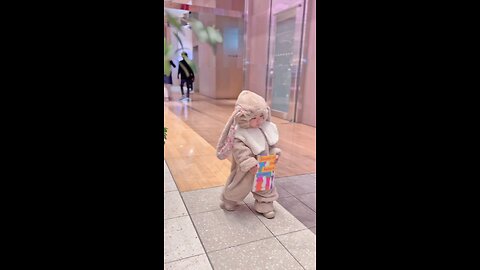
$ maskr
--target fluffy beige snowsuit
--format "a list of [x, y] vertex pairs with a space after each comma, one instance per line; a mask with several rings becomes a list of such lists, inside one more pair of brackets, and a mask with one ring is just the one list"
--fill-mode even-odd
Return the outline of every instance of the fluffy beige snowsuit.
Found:
[[[231, 172], [227, 180], [221, 199], [227, 207], [232, 208], [244, 199], [252, 190], [255, 173], [250, 172], [250, 169], [258, 164], [257, 156], [262, 155], [280, 154], [281, 150], [275, 146], [278, 141], [278, 131], [276, 125], [271, 120], [270, 109], [262, 97], [250, 91], [244, 90], [240, 94], [237, 100], [235, 110], [224, 129], [221, 137], [217, 146], [217, 157], [223, 159], [227, 157], [230, 152], [233, 154], [233, 160], [231, 168]], [[252, 192], [255, 199], [254, 209], [260, 213], [265, 213], [273, 211], [273, 202], [278, 198], [278, 194], [274, 185], [272, 190], [257, 192]], [[264, 115], [265, 122], [258, 128], [250, 128], [249, 121], [253, 118], [260, 115]]]

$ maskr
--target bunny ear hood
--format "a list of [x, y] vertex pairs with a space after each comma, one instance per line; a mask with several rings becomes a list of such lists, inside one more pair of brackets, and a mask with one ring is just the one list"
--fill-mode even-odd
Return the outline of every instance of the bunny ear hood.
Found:
[[255, 93], [244, 89], [239, 95], [237, 99], [235, 109], [226, 124], [223, 130], [216, 148], [217, 152], [217, 157], [220, 159], [224, 159], [228, 157], [233, 147], [233, 142], [237, 125], [242, 128], [249, 128], [249, 121], [257, 115], [264, 114], [266, 121], [270, 121], [271, 119], [270, 109], [265, 101], [262, 97]]
[[264, 98], [253, 92], [247, 90], [243, 90], [239, 95], [236, 103], [237, 107], [238, 105], [244, 108], [246, 111], [254, 114], [263, 110], [266, 110], [268, 107], [267, 103], [265, 102]]
[[237, 100], [236, 105], [244, 109], [245, 113], [238, 116], [235, 120], [239, 127], [244, 128], [249, 128], [249, 121], [253, 118], [259, 115], [263, 114], [266, 121], [270, 121], [270, 109], [264, 99], [264, 98], [253, 92], [247, 90], [243, 90], [239, 95]]

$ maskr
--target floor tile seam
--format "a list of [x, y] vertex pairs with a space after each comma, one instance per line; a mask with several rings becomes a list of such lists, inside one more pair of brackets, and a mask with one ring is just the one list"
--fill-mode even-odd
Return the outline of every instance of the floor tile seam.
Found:
[[[178, 190], [170, 191], [169, 192], [179, 192], [178, 193], [181, 199], [183, 205], [187, 212], [187, 214], [188, 216], [188, 210], [183, 199], [179, 190], [178, 189], [177, 183], [175, 181], [172, 174], [171, 174], [169, 170], [169, 173], [177, 189]], [[185, 217], [186, 215], [180, 215], [182, 216], [173, 217], [165, 219], [164, 217], [164, 220], [169, 220], [174, 218]], [[169, 169], [168, 164], [164, 158], [165, 164], [167, 165], [167, 169], [168, 167]], [[169, 193], [167, 192], [165, 192], [163, 193]], [[192, 222], [191, 218], [190, 221]], [[198, 237], [198, 232], [197, 235]]]
[[[293, 178], [298, 176], [296, 175], [292, 175], [294, 176], [284, 176], [279, 179], [274, 179], [275, 182], [283, 188], [285, 189], [287, 189], [281, 186], [285, 184], [290, 184], [290, 182], [298, 182], [298, 179], [281, 179], [284, 178]], [[306, 192], [308, 193], [312, 193], [316, 191], [311, 191], [313, 192]], [[314, 180], [312, 179], [311, 179], [312, 181]]]
[[[247, 205], [251, 204], [253, 208], [253, 204], [255, 203], [248, 203], [244, 202], [247, 207], [251, 210], [264, 226], [274, 235], [275, 235], [274, 233], [270, 231], [264, 222], [261, 220], [260, 215], [256, 215], [256, 214], [257, 213]], [[291, 215], [291, 216], [308, 229], [308, 227], [299, 219], [286, 208], [280, 203], [277, 200], [277, 203], [281, 205], [284, 210]], [[315, 225], [316, 227], [316, 222]], [[303, 228], [302, 230], [304, 230]]]
[[[294, 231], [293, 232], [296, 232], [309, 229], [316, 226], [316, 221], [314, 225], [308, 226], [303, 222], [299, 219], [286, 208], [282, 206], [286, 212], [287, 212], [300, 223], [306, 228]], [[284, 235], [289, 233], [280, 234], [275, 234], [269, 229], [268, 228], [265, 223], [261, 221], [260, 215], [255, 215], [270, 232], [275, 236]], [[249, 208], [251, 207], [248, 207], [248, 203], [246, 203], [244, 202], [250, 210], [255, 214], [252, 209]], [[281, 205], [280, 202], [279, 204]], [[250, 204], [252, 204], [251, 202]], [[277, 202], [278, 204], [278, 201]]]
[[[225, 249], [214, 250], [207, 252], [200, 237], [199, 236], [197, 228], [191, 217], [191, 215], [187, 207], [186, 206], [182, 196], [181, 195], [182, 201], [186, 209], [187, 213], [194, 228], [197, 236], [201, 244], [203, 249], [207, 255], [208, 260], [212, 267], [213, 269], [213, 266], [208, 255], [208, 253], [217, 252]], [[281, 242], [273, 232], [260, 220], [260, 216], [255, 215], [266, 228], [272, 235], [271, 237], [261, 239], [237, 245], [232, 247], [234, 247], [251, 243], [258, 241], [260, 241], [271, 238], [276, 238], [280, 243], [299, 264], [302, 268], [306, 269], [303, 266], [290, 252]], [[300, 231], [310, 229], [308, 228], [300, 230], [283, 234], [279, 234], [279, 236]], [[219, 210], [220, 209], [215, 209], [213, 210], [196, 213], [197, 214]], [[176, 183], [172, 174], [170, 170], [168, 172], [171, 176], [176, 186]], [[197, 133], [187, 124], [188, 128], [192, 129], [197, 135], [198, 136], [203, 139], [203, 137], [202, 137]], [[296, 219], [299, 221], [296, 217], [292, 215], [289, 211], [282, 206], [282, 207]], [[299, 200], [297, 197], [286, 190], [289, 194]], [[181, 194], [183, 192], [190, 192], [188, 191], [183, 191], [175, 190]], [[250, 209], [253, 213], [253, 210], [248, 207], [247, 202], [242, 202]], [[307, 173], [305, 174], [300, 174], [303, 175], [311, 175], [311, 173]], [[187, 215], [181, 215], [183, 216], [175, 217], [175, 218], [184, 217]], [[200, 254], [196, 255], [190, 257], [199, 256], [203, 254]], [[216, 188], [214, 187], [207, 187], [210, 188]], [[224, 249], [231, 248], [231, 247], [228, 247]], [[206, 188], [200, 188], [203, 189], [208, 189]], [[303, 193], [305, 194], [309, 194], [307, 193]], [[183, 121], [182, 119], [179, 120]], [[303, 225], [306, 227], [308, 226]], [[298, 195], [304, 195], [300, 194]], [[295, 176], [297, 175], [292, 175]], [[178, 185], [177, 188], [178, 190]], [[193, 191], [195, 190], [190, 190]]]
[[[266, 225], [260, 218], [260, 215], [255, 215], [265, 227], [273, 236], [280, 244], [294, 259], [304, 270], [305, 268], [291, 252], [283, 244], [277, 237]], [[301, 223], [298, 219], [294, 216], [286, 209], [282, 206], [284, 209], [286, 211]], [[247, 206], [250, 210], [251, 211], [253, 212], [254, 210]]]
[[[317, 220], [315, 217], [315, 224], [310, 226], [310, 227], [302, 221], [299, 219], [286, 208], [280, 203], [279, 203], [286, 210], [299, 221], [303, 224], [303, 226], [307, 227], [307, 229], [309, 229], [313, 227], [317, 226]], [[313, 214], [314, 212], [316, 216], [317, 214], [317, 212], [316, 212], [312, 209], [306, 205], [301, 201], [297, 198], [295, 197], [293, 197], [299, 201], [309, 209], [313, 211]]]
[[[302, 267], [304, 269], [306, 269], [304, 265], [299, 262], [296, 258], [290, 251], [282, 242], [276, 235], [275, 237], [280, 243], [295, 259]], [[277, 236], [283, 236], [288, 234], [295, 233], [302, 231], [307, 231], [307, 230], [311, 232], [311, 231], [308, 227], [307, 229], [303, 229], [298, 231], [288, 233], [279, 235]], [[315, 236], [316, 238], [316, 234], [314, 234]], [[315, 247], [316, 249], [316, 244]], [[315, 259], [316, 261], [316, 256]]]
[[164, 193], [178, 192], [181, 193], [177, 190], [174, 190], [170, 191], [164, 191]]
[[[217, 208], [219, 209], [215, 209], [204, 211], [193, 213], [192, 213], [189, 215], [194, 215], [206, 213], [212, 212], [220, 210], [224, 210], [221, 208]], [[245, 206], [247, 206], [248, 208], [248, 206], [244, 201]], [[241, 206], [241, 205], [242, 204], [238, 205]], [[224, 211], [226, 211], [225, 209]], [[220, 202], [220, 199], [219, 200]]]
[[316, 221], [314, 225], [310, 226], [310, 227], [305, 224], [304, 222], [300, 221], [306, 228], [306, 229], [310, 229], [311, 227], [315, 227], [316, 225]]
[[189, 216], [187, 215], [189, 214], [184, 214], [184, 215], [172, 217], [166, 218], [164, 218], [164, 221], [175, 219], [185, 217]]
[[[303, 229], [302, 229], [290, 232], [280, 234], [276, 235], [275, 236], [275, 237], [284, 236], [286, 235], [295, 233], [303, 231], [310, 231], [310, 228], [305, 228]], [[316, 226], [311, 226], [313, 227], [317, 226], [315, 225]]]
[[[303, 176], [307, 175], [311, 176], [312, 173], [303, 173], [301, 174], [297, 174], [289, 176], [277, 177], [277, 181], [278, 180], [279, 180], [278, 178], [281, 178], [279, 179], [289, 177]], [[314, 177], [313, 175], [312, 177]]]
[[[285, 188], [280, 186], [281, 188], [291, 196], [293, 196], [293, 194], [292, 194]], [[275, 186], [275, 182], [274, 180], [274, 184]], [[278, 194], [278, 191], [277, 192]], [[279, 197], [280, 199], [280, 196]]]
[[[281, 195], [283, 196], [279, 196], [279, 200], [281, 198], [287, 198], [292, 197], [294, 196], [289, 193], [287, 196]], [[288, 192], [287, 190], [286, 192]]]
[[194, 215], [203, 214], [216, 211], [220, 210], [224, 210], [220, 208], [216, 209], [215, 209], [204, 211], [192, 213], [189, 215]]
[[[210, 187], [201, 189], [201, 190], [212, 189], [220, 187], [220, 186], [216, 186], [218, 187]], [[182, 193], [195, 192], [196, 190], [195, 191], [191, 191], [181, 192]], [[220, 185], [222, 186], [224, 185]]]
[[[191, 192], [195, 191], [200, 190], [211, 188], [214, 188], [224, 186], [224, 184], [223, 184], [216, 186], [212, 186], [202, 187], [196, 188], [189, 190], [183, 190], [179, 192], [183, 192], [181, 193], [185, 192]], [[194, 180], [197, 179], [199, 178], [195, 178]]]
[[165, 262], [164, 260], [164, 264], [167, 264], [181, 261], [187, 259], [200, 256], [203, 255], [207, 255], [206, 253], [203, 253], [199, 254], [186, 257], [179, 259], [178, 259], [171, 261]]
[[[296, 196], [307, 195], [316, 193], [316, 191], [312, 191], [314, 192], [309, 192], [298, 194], [293, 194], [289, 192], [291, 195], [295, 197]], [[286, 190], [285, 187], [284, 189]]]
[[[282, 242], [279, 238], [278, 240], [278, 236], [283, 236], [289, 234], [296, 233], [301, 231], [305, 231], [307, 230], [311, 232], [312, 231], [308, 228], [306, 229], [304, 229], [296, 231], [283, 234], [277, 235], [275, 237], [277, 240], [289, 253], [299, 264], [303, 269], [306, 269], [304, 265], [301, 263], [300, 262], [290, 251]], [[314, 235], [316, 236], [315, 233]], [[316, 244], [315, 247], [316, 249]], [[316, 258], [315, 259], [316, 261]]]
[[[288, 212], [293, 216], [301, 223], [306, 227], [308, 228], [308, 226], [303, 222], [299, 219], [293, 214], [281, 203], [277, 201], [278, 205], [279, 204]], [[298, 200], [308, 208], [306, 209], [312, 210], [316, 216], [316, 212], [312, 209], [299, 200], [298, 198], [294, 197], [295, 198]], [[315, 224], [314, 226], [316, 226], [316, 221]]]
[[[244, 243], [239, 244], [237, 245], [231, 246], [224, 248], [216, 250], [207, 251], [203, 245], [203, 242], [199, 236], [200, 241], [206, 252], [208, 258], [208, 254], [211, 253], [216, 252], [230, 248], [236, 247], [247, 244], [255, 242], [260, 241], [271, 238], [274, 238], [275, 235], [267, 228], [266, 228], [271, 234], [271, 236], [255, 240]], [[220, 210], [224, 210], [220, 208], [220, 209], [213, 210], [209, 211], [201, 212], [203, 213], [216, 211]], [[201, 213], [197, 213], [193, 214], [194, 213], [190, 214], [190, 219], [192, 215], [196, 215]], [[244, 201], [245, 206], [249, 209], [251, 210], [247, 205]], [[192, 218], [192, 223], [194, 224], [195, 230], [196, 228], [195, 223], [194, 223]], [[266, 227], [264, 223], [260, 221], [265, 227]], [[212, 267], [213, 269], [213, 265], [212, 263]], [[187, 210], [188, 212], [188, 209]]]
[[[294, 197], [309, 209], [313, 211], [316, 215], [316, 210], [315, 210], [302, 201], [302, 200], [294, 195], [291, 195]], [[312, 194], [315, 193], [316, 195], [316, 192], [313, 192], [311, 193], [297, 194], [297, 196], [300, 195]]]
[[164, 163], [165, 163], [168, 169], [168, 174], [170, 175], [171, 179], [173, 182], [177, 190], [176, 191], [180, 192], [179, 189], [179, 188], [171, 172], [170, 168], [166, 159], [164, 159]]
[[306, 269], [305, 266], [304, 267], [302, 263], [300, 263], [300, 262], [291, 252], [282, 242], [283, 241], [279, 241], [281, 240], [276, 237], [278, 236], [275, 236], [276, 239], [285, 250], [287, 250], [287, 251], [295, 260], [303, 269]]
[[229, 246], [224, 248], [212, 250], [207, 252], [207, 256], [212, 253], [214, 253], [226, 250], [232, 248], [241, 247], [241, 246], [257, 242], [266, 240], [275, 238], [275, 237], [272, 233], [272, 236], [267, 237], [243, 243], [232, 246]]
[[[189, 210], [186, 205], [183, 197], [181, 193], [180, 195], [181, 199], [184, 205], [188, 215], [190, 222], [191, 222], [196, 234], [197, 238], [199, 241], [205, 254], [207, 254], [207, 251], [203, 242], [201, 238], [196, 225], [192, 218], [192, 217]], [[214, 269], [214, 268], [209, 256], [207, 255], [208, 262], [209, 262], [212, 269]]]

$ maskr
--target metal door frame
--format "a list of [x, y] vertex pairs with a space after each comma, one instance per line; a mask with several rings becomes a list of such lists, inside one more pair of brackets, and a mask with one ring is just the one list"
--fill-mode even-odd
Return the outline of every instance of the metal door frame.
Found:
[[294, 40], [293, 55], [291, 63], [291, 82], [290, 87], [288, 112], [283, 112], [272, 109], [272, 115], [289, 121], [295, 121], [296, 108], [296, 104], [299, 86], [300, 72], [300, 57], [302, 53], [303, 42], [304, 22], [305, 11], [302, 4], [296, 4], [296, 5], [271, 15], [270, 22], [269, 45], [267, 76], [267, 87], [266, 100], [270, 107], [272, 106], [273, 92], [274, 61], [275, 43], [275, 39], [277, 23], [293, 17], [295, 18], [295, 32], [293, 40]]

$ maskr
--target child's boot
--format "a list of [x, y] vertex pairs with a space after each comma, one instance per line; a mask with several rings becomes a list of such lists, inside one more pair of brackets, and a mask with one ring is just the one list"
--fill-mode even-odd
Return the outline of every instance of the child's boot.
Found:
[[269, 218], [267, 219], [271, 219], [275, 217], [275, 212], [273, 211], [269, 211], [271, 212], [263, 213], [262, 213], [264, 217]]
[[220, 205], [221, 208], [228, 211], [234, 211], [236, 207], [236, 205], [228, 204], [230, 203], [221, 202]]

